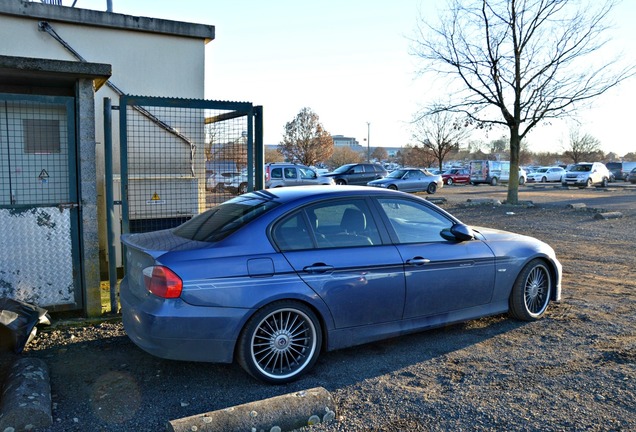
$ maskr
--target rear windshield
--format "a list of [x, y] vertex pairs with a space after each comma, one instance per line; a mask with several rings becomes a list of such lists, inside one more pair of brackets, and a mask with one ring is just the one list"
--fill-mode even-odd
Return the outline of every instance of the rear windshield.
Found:
[[279, 204], [274, 201], [248, 195], [242, 195], [217, 206], [198, 215], [176, 228], [173, 232], [176, 235], [184, 238], [198, 241], [213, 242], [220, 241], [251, 221], [270, 210]]

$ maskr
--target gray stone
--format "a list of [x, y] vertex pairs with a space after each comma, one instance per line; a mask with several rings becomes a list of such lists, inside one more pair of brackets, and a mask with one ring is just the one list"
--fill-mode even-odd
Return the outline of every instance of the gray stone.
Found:
[[50, 381], [48, 367], [42, 360], [33, 358], [20, 358], [10, 367], [0, 400], [0, 432], [12, 428], [16, 431], [46, 428], [52, 424]]

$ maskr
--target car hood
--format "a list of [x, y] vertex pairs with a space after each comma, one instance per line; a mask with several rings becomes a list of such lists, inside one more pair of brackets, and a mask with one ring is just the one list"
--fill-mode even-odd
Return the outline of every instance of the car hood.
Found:
[[476, 226], [471, 226], [471, 229], [481, 234], [486, 241], [504, 241], [513, 240], [526, 239], [537, 240], [535, 239], [524, 235], [502, 230], [499, 230], [491, 228]]

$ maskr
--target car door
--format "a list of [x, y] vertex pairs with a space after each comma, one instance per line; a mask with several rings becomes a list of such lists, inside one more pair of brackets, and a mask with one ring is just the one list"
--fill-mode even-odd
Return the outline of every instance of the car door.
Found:
[[332, 200], [301, 209], [278, 222], [271, 231], [273, 240], [290, 264], [305, 283], [312, 288], [330, 309], [336, 328], [344, 328], [382, 323], [400, 320], [403, 313], [405, 294], [405, 285], [402, 260], [394, 245], [383, 243], [379, 229], [365, 199], [351, 200]]
[[495, 277], [495, 262], [493, 253], [487, 245], [479, 240], [459, 242], [445, 240], [439, 233], [444, 229], [450, 228], [454, 222], [445, 215], [424, 203], [406, 198], [378, 198], [377, 201], [391, 230], [390, 234], [399, 252], [405, 267], [406, 293], [404, 319], [436, 315], [479, 306], [490, 302], [493, 292]]

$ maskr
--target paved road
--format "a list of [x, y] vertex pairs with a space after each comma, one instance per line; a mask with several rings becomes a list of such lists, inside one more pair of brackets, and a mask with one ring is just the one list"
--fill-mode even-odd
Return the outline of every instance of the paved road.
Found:
[[[582, 189], [570, 187], [566, 188], [553, 184], [534, 184], [519, 186], [519, 201], [531, 201], [538, 205], [555, 206], [565, 206], [576, 203], [583, 203], [589, 208], [601, 209], [605, 211], [620, 211], [626, 216], [636, 216], [636, 185], [622, 182], [610, 184], [609, 188], [588, 188]], [[445, 197], [452, 202], [461, 202], [470, 199], [477, 199], [492, 198], [505, 202], [507, 194], [507, 185], [496, 186], [482, 185], [477, 186], [465, 185], [454, 185], [452, 186], [445, 186], [435, 196]]]

